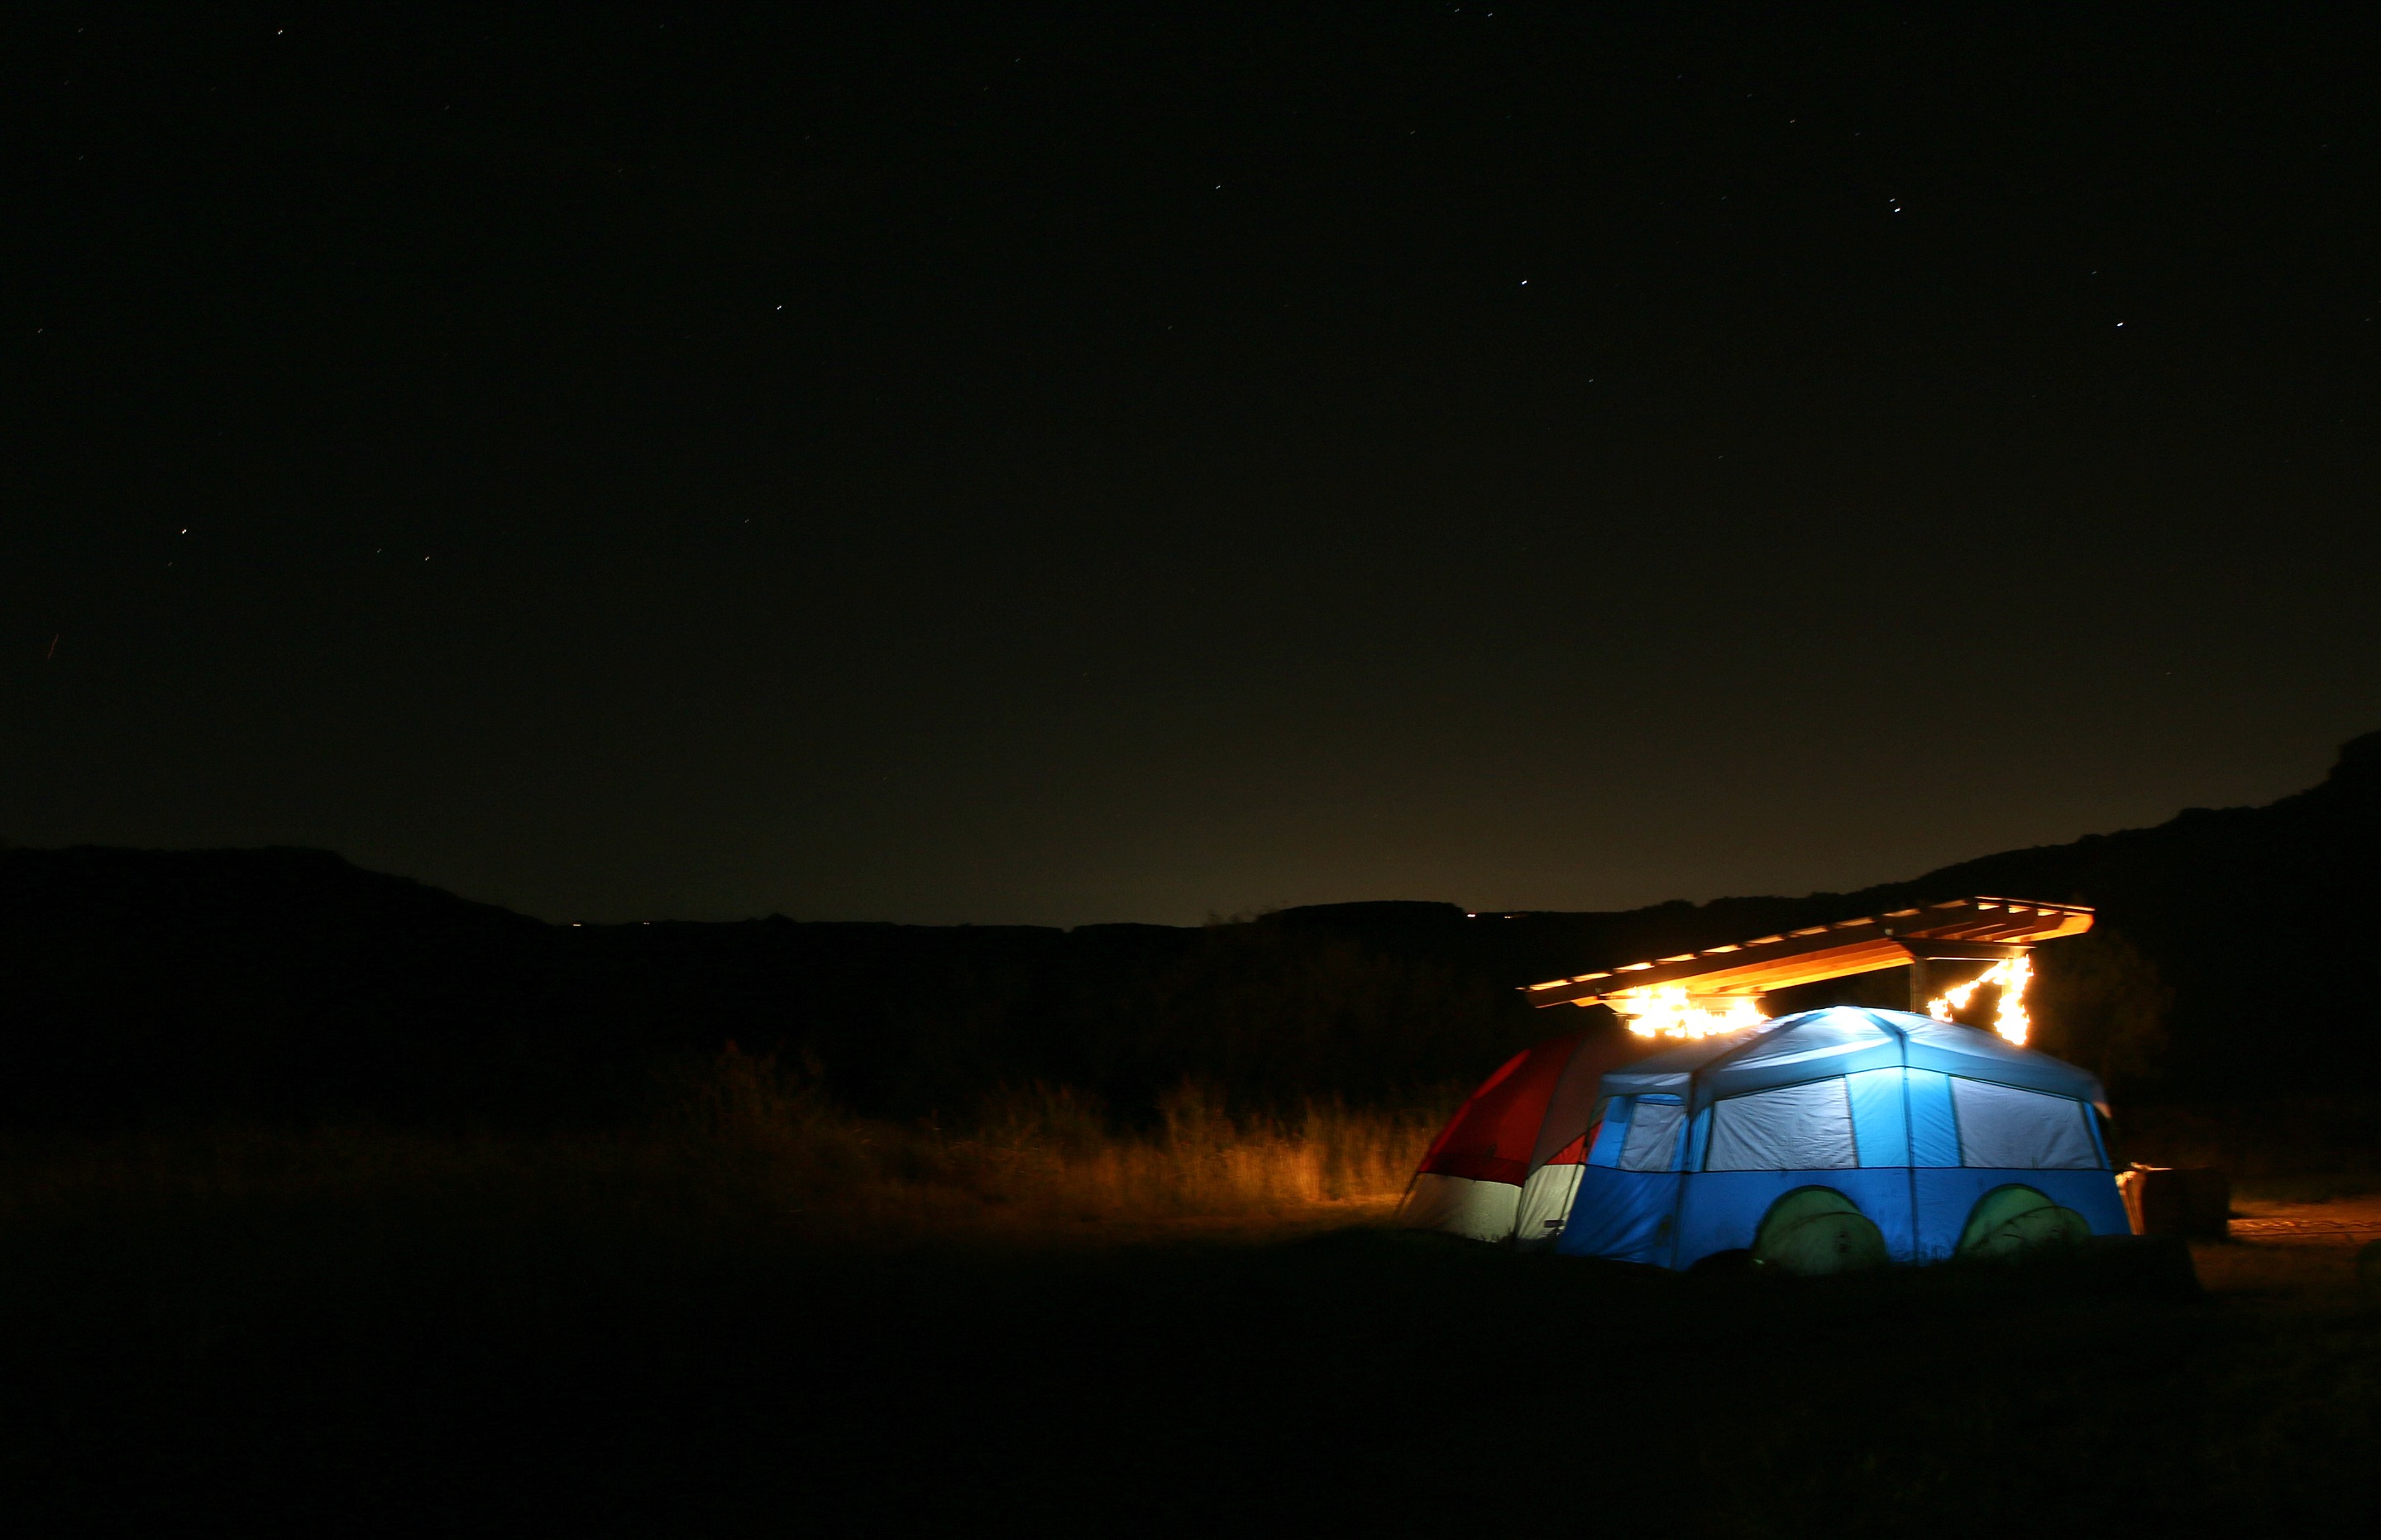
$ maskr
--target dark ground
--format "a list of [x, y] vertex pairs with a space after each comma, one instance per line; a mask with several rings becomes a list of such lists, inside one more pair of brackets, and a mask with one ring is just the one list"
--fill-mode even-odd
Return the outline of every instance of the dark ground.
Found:
[[545, 1157], [499, 1143], [456, 1166], [326, 1183], [203, 1184], [184, 1192], [104, 1173], [15, 1202], [0, 1236], [0, 1466], [18, 1534], [230, 1533], [915, 1533], [1028, 1527], [1072, 1534], [1434, 1533], [1525, 1525], [1695, 1534], [2333, 1533], [2361, 1526], [2381, 1402], [2381, 1310], [2354, 1288], [2348, 1251], [2207, 1252], [2210, 1297], [2109, 1292], [2062, 1275], [1908, 1274], [1801, 1284], [1650, 1274], [1366, 1228], [1300, 1234], [1294, 1226], [1133, 1245], [821, 1241], [732, 1183]]

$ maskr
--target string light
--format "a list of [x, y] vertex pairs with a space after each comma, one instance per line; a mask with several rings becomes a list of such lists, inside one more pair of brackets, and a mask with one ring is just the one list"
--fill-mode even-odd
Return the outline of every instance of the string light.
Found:
[[1979, 988], [1989, 984], [2000, 987], [1993, 1030], [2014, 1045], [2024, 1046], [2030, 1033], [2031, 1021], [2022, 1000], [2033, 972], [2030, 959], [2024, 953], [1995, 964], [1975, 979], [1927, 1002], [1927, 1012], [1935, 1020], [1948, 1023], [1955, 1021], [1955, 1012], [1966, 1008]]
[[1638, 1036], [1695, 1040], [1753, 1027], [1764, 1020], [1757, 1000], [1751, 997], [1691, 996], [1683, 984], [1664, 984], [1626, 991], [1606, 997], [1606, 1002], [1623, 1020], [1630, 1033]]

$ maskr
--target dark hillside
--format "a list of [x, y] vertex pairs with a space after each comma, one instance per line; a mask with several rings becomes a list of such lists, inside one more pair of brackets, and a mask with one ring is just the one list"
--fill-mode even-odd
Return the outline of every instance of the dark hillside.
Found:
[[[2055, 988], [2060, 966], [2091, 959], [2106, 936], [2120, 937], [2146, 959], [2173, 994], [2161, 1077], [2183, 1088], [2228, 1083], [2242, 1040], [2289, 1041], [2326, 1081], [2371, 1082], [2381, 1075], [2381, 1048], [2368, 981], [2381, 917], [2381, 733], [2351, 740], [2323, 784], [2263, 808], [2187, 810], [2164, 825], [1982, 858], [1909, 882], [1846, 896], [1852, 913], [1958, 893], [1999, 893], [2076, 899], [2098, 906], [2105, 935], [2099, 941], [2045, 947], [2040, 957]], [[2308, 1085], [2254, 1087], [2255, 1094], [2303, 1093]]]
[[2363, 979], [2381, 899], [2381, 734], [2351, 742], [2325, 783], [2265, 808], [2187, 812], [2164, 825], [1983, 858], [1862, 892], [1667, 904], [1618, 913], [1477, 914], [1432, 903], [1321, 905], [1212, 926], [934, 927], [788, 921], [556, 927], [308, 850], [0, 849], [0, 1107], [12, 1121], [89, 1123], [233, 1114], [582, 1118], [617, 1113], [650, 1096], [656, 1069], [729, 1043], [817, 1069], [850, 1106], [898, 1116], [965, 1111], [997, 1087], [1040, 1082], [1084, 1087], [1129, 1118], [1184, 1078], [1209, 1081], [1252, 1106], [1334, 1096], [1375, 1103], [1476, 1075], [1519, 1045], [1579, 1025], [1581, 1013], [1529, 1011], [1515, 987], [1545, 977], [1937, 898], [1996, 892], [2100, 905], [2100, 933], [2043, 950], [2044, 1043], [2149, 1092], [2216, 1085], [2242, 1031], [2284, 1032], [2311, 1049], [2330, 1089], [2381, 1080]]
[[839, 1095], [866, 1110], [910, 1115], [967, 1110], [993, 1090], [1037, 1082], [1088, 1088], [1129, 1116], [1186, 1078], [1215, 1082], [1248, 1104], [1290, 1105], [1313, 1094], [1373, 1102], [1462, 1076], [1534, 1025], [1508, 987], [1469, 951], [1461, 911], [1450, 909], [1439, 926], [1398, 927], [1390, 935], [1314, 922], [1296, 911], [1253, 923], [1191, 928], [1105, 925], [1072, 930], [796, 923], [778, 917], [730, 925], [665, 924], [573, 929], [568, 947], [580, 1025], [599, 1022], [605, 1041], [666, 1052], [714, 1051], [727, 1040], [823, 1067]]
[[199, 1112], [285, 1115], [349, 1105], [409, 1106], [450, 1101], [463, 1087], [510, 1085], [534, 1057], [519, 1030], [551, 995], [556, 954], [550, 926], [403, 878], [361, 871], [331, 853], [297, 849], [170, 852], [79, 848], [0, 850], [0, 1106], [19, 1119], [81, 1121]]
[[[1673, 903], [1618, 913], [1520, 915], [1497, 923], [1510, 937], [1498, 953], [1532, 980], [1965, 894], [1999, 894], [2097, 905], [2101, 923], [2093, 938], [2045, 947], [2037, 956], [2048, 1001], [2081, 984], [2078, 970], [2131, 972], [2125, 987], [2171, 992], [2163, 1050], [2136, 1074], [2181, 1090], [2222, 1083], [2242, 1034], [2285, 1034], [2325, 1065], [2324, 1075], [2365, 1082], [2381, 1079], [2381, 1043], [2366, 979], [2381, 930], [2381, 732], [2352, 739], [2323, 783], [2263, 808], [2189, 809], [2162, 825], [1978, 858], [1904, 881], [1848, 893]], [[2055, 1008], [2045, 1014], [2045, 1046], [2088, 1059], [2076, 1044], [2060, 1043]], [[1892, 998], [1899, 975], [1880, 977], [1881, 998]]]

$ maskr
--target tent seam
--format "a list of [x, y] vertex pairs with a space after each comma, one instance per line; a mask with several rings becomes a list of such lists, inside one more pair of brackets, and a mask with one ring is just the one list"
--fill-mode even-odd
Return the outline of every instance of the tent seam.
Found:
[[1911, 1108], [1910, 1067], [1908, 1061], [1909, 1033], [1897, 1025], [1894, 1030], [1900, 1045], [1901, 1065], [1899, 1087], [1905, 1134], [1904, 1166], [1909, 1204], [1911, 1261], [1922, 1263], [1926, 1254], [1922, 1233], [1917, 1174], [1914, 1121]]

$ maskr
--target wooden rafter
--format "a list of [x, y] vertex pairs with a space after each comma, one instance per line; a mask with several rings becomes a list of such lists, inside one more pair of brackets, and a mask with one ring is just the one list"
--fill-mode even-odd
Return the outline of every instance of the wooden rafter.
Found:
[[1643, 961], [1529, 986], [1523, 991], [1533, 1006], [1593, 1005], [1624, 991], [1663, 984], [1684, 984], [1694, 996], [1739, 997], [1958, 954], [1945, 948], [1970, 943], [1979, 959], [2002, 958], [2044, 941], [2089, 931], [2094, 912], [2085, 906], [1979, 896], [1910, 908]]

